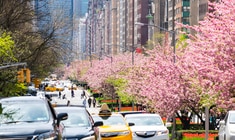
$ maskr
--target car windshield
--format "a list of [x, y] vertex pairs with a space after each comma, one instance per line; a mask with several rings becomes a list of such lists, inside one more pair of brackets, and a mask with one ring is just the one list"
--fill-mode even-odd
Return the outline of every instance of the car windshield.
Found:
[[103, 121], [103, 124], [106, 125], [126, 125], [125, 121], [122, 116], [114, 116], [110, 115], [112, 116], [93, 116], [93, 118], [95, 122], [99, 121]]
[[235, 113], [230, 113], [229, 119], [229, 123], [235, 123]]
[[49, 119], [49, 114], [46, 105], [39, 101], [15, 101], [11, 102], [3, 102], [1, 103], [0, 118], [0, 125], [3, 124], [17, 123], [26, 122], [41, 122], [48, 121]]
[[128, 116], [130, 117], [126, 117], [126, 121], [129, 122], [131, 122], [135, 124], [135, 126], [142, 126], [157, 125], [163, 125], [163, 123], [161, 117], [157, 116], [130, 116], [132, 117]]
[[63, 121], [64, 126], [67, 127], [78, 127], [76, 126], [83, 127], [88, 127], [92, 125], [89, 123], [88, 117], [83, 111], [81, 112], [68, 112], [68, 119]]

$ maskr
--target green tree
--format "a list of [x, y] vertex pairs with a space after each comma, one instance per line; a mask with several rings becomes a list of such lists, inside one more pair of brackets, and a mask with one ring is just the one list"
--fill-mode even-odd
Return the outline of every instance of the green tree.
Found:
[[14, 50], [15, 44], [15, 42], [13, 41], [11, 36], [10, 33], [5, 32], [1, 32], [0, 39], [0, 72], [0, 80], [1, 78], [0, 87], [0, 96], [6, 96], [17, 95], [21, 93], [26, 90], [24, 84], [21, 84], [17, 83], [16, 75], [17, 73], [17, 68], [15, 67], [9, 67], [5, 69], [1, 68], [1, 67], [9, 65], [9, 63], [16, 63], [17, 61], [12, 50]]
[[[0, 3], [0, 28], [12, 33], [12, 38], [15, 43], [15, 47], [13, 50], [14, 55], [18, 60], [18, 62], [27, 62], [27, 67], [30, 68], [32, 74], [38, 77], [44, 77], [48, 75], [48, 73], [54, 71], [58, 65], [63, 62], [63, 57], [68, 54], [65, 52], [71, 52], [66, 49], [65, 45], [69, 44], [67, 39], [68, 34], [71, 30], [71, 26], [66, 24], [66, 19], [61, 18], [62, 13], [59, 11], [55, 11], [56, 15], [53, 15], [53, 21], [47, 21], [51, 16], [49, 12], [42, 9], [49, 3], [43, 0], [38, 1], [43, 5], [40, 7], [34, 7], [29, 4], [33, 3], [33, 0], [15, 0], [17, 1], [2, 0]], [[38, 28], [37, 25], [38, 25], [35, 21], [43, 23], [43, 28]], [[62, 28], [67, 30], [63, 30], [63, 32], [59, 32]], [[34, 12], [37, 11], [37, 14]]]

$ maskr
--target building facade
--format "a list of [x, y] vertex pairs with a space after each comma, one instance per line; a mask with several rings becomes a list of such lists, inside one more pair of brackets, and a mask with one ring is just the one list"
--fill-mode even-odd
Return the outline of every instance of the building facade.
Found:
[[58, 40], [62, 42], [62, 47], [66, 48], [68, 53], [64, 55], [65, 62], [69, 62], [75, 59], [82, 59], [81, 53], [84, 47], [85, 41], [84, 23], [80, 19], [85, 17], [87, 10], [88, 4], [88, 0], [34, 0], [34, 4], [33, 4], [37, 18], [41, 18], [36, 21], [37, 27], [38, 25], [38, 30], [44, 30], [48, 32], [49, 34], [51, 29], [56, 29], [55, 33]]
[[138, 48], [149, 47], [150, 45], [155, 46], [160, 43], [167, 43], [174, 46], [178, 36], [181, 31], [184, 31], [189, 33], [194, 34], [195, 32], [179, 27], [176, 23], [181, 23], [189, 25], [197, 25], [199, 21], [203, 19], [208, 11], [208, 0], [89, 0], [88, 8], [87, 27], [88, 39], [86, 43], [86, 47], [88, 48], [87, 56], [90, 58], [102, 58], [103, 55], [107, 55], [111, 56], [120, 53], [128, 51], [133, 52]]

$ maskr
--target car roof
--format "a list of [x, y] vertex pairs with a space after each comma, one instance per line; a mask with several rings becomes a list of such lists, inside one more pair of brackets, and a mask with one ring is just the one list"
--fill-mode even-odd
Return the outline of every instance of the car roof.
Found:
[[0, 99], [0, 101], [42, 101], [44, 100], [40, 98], [35, 96], [17, 96], [13, 97], [8, 97]]
[[125, 115], [130, 114], [139, 114], [148, 113], [145, 111], [121, 111], [123, 112], [118, 112], [125, 117]]
[[86, 110], [86, 108], [77, 106], [55, 106], [57, 107], [53, 107], [57, 110], [65, 110], [63, 111], [69, 110], [67, 111], [72, 110]]
[[129, 114], [125, 115], [125, 118], [132, 117], [142, 117], [140, 116], [144, 117], [151, 116], [156, 116], [160, 117], [160, 115], [158, 114], [148, 113], [145, 113], [141, 114]]
[[124, 117], [120, 114], [115, 112], [110, 113], [112, 114], [105, 114], [93, 113], [90, 115], [95, 116], [120, 116]]

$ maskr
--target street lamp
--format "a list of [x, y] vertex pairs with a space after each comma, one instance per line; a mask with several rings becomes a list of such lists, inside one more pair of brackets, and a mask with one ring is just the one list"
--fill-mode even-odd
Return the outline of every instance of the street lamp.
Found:
[[[173, 53], [174, 54], [173, 56], [173, 60], [174, 64], [176, 60], [175, 58], [176, 48], [175, 43], [176, 45], [175, 40], [175, 34], [174, 23], [174, 19], [173, 20], [173, 30], [171, 31], [168, 30], [159, 26], [153, 24], [149, 24], [138, 22], [135, 23], [135, 25], [145, 26], [152, 27], [150, 26], [154, 27], [159, 28], [159, 29], [172, 34], [172, 39]], [[176, 125], [175, 119], [175, 115], [173, 115], [173, 121], [172, 136], [173, 140], [175, 137], [175, 123]], [[176, 1], [174, 0], [173, 0], [173, 2]], [[174, 5], [176, 4], [172, 4]], [[173, 16], [174, 17], [174, 13]]]

